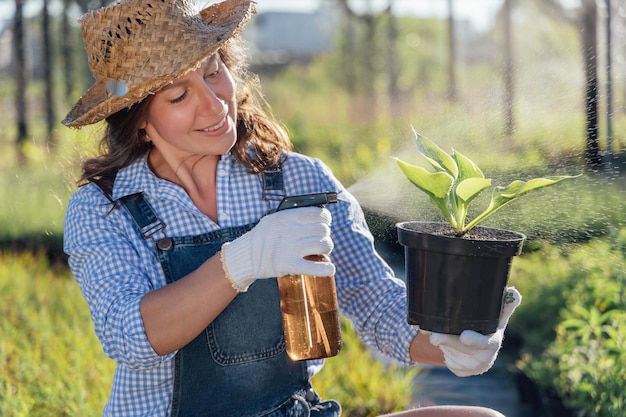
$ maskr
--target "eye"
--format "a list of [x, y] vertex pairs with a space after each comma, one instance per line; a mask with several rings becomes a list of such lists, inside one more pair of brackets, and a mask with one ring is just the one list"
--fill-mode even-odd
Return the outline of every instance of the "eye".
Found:
[[217, 77], [220, 73], [221, 72], [219, 68], [213, 71], [207, 72], [205, 75], [205, 79], [212, 79]]
[[208, 67], [207, 68], [205, 72], [205, 79], [209, 79], [216, 78], [221, 72], [221, 68], [220, 63], [216, 61], [217, 62], [213, 63]]
[[184, 93], [177, 97], [169, 100], [170, 103], [175, 104], [183, 101], [186, 97], [188, 93], [186, 90]]

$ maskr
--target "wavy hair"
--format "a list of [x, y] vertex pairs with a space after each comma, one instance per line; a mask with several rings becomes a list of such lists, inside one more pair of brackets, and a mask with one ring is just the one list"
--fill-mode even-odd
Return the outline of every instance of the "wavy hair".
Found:
[[[237, 140], [230, 152], [253, 172], [261, 172], [280, 163], [286, 152], [293, 148], [286, 131], [274, 117], [268, 104], [263, 98], [258, 77], [250, 71], [244, 42], [240, 37], [236, 36], [227, 41], [218, 52], [221, 59], [229, 70], [236, 82], [237, 118]], [[107, 117], [105, 130], [99, 145], [100, 155], [83, 161], [82, 172], [78, 185], [82, 186], [90, 182], [95, 182], [110, 195], [117, 172], [147, 153], [153, 145], [146, 138], [146, 133], [138, 127], [146, 113], [153, 96], [150, 95], [142, 101]]]

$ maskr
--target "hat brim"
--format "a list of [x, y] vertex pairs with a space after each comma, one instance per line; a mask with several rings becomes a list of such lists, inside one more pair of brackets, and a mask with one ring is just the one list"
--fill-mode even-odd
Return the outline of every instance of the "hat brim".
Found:
[[175, 70], [133, 86], [128, 86], [128, 91], [122, 95], [117, 95], [110, 91], [105, 81], [98, 81], [81, 96], [61, 123], [69, 127], [79, 128], [90, 124], [94, 124], [121, 110], [139, 102], [151, 94], [155, 93], [168, 84], [196, 68], [207, 58], [213, 54], [230, 38], [240, 32], [255, 12], [254, 1], [226, 1], [211, 5], [199, 12], [202, 21], [212, 28], [205, 39], [207, 48], [193, 52], [187, 64]]

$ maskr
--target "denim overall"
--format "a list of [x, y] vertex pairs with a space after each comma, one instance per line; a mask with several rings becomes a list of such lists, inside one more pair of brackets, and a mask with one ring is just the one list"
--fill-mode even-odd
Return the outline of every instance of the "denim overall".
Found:
[[[306, 361], [294, 362], [286, 355], [277, 284], [276, 279], [263, 279], [253, 283], [245, 293], [239, 293], [223, 312], [198, 336], [175, 354], [175, 375], [170, 417], [216, 416], [299, 417], [314, 416], [337, 417], [342, 413], [339, 404], [332, 400], [322, 402], [309, 383], [307, 373]], [[255, 224], [226, 228], [200, 235], [191, 236], [155, 238], [155, 234], [164, 230], [166, 225], [157, 216], [145, 199], [142, 192], [121, 198], [120, 202], [130, 214], [143, 238], [154, 240], [158, 258], [162, 266], [167, 282], [171, 283], [187, 275], [220, 250], [223, 243], [233, 240], [250, 230]], [[263, 185], [262, 198], [269, 202], [271, 208], [285, 195], [281, 168], [259, 174]]]

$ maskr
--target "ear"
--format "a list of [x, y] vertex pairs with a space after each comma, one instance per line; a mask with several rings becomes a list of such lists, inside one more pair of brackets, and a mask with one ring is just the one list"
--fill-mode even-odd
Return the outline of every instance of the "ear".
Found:
[[144, 118], [139, 124], [138, 128], [141, 130], [146, 128], [147, 126], [147, 122]]

